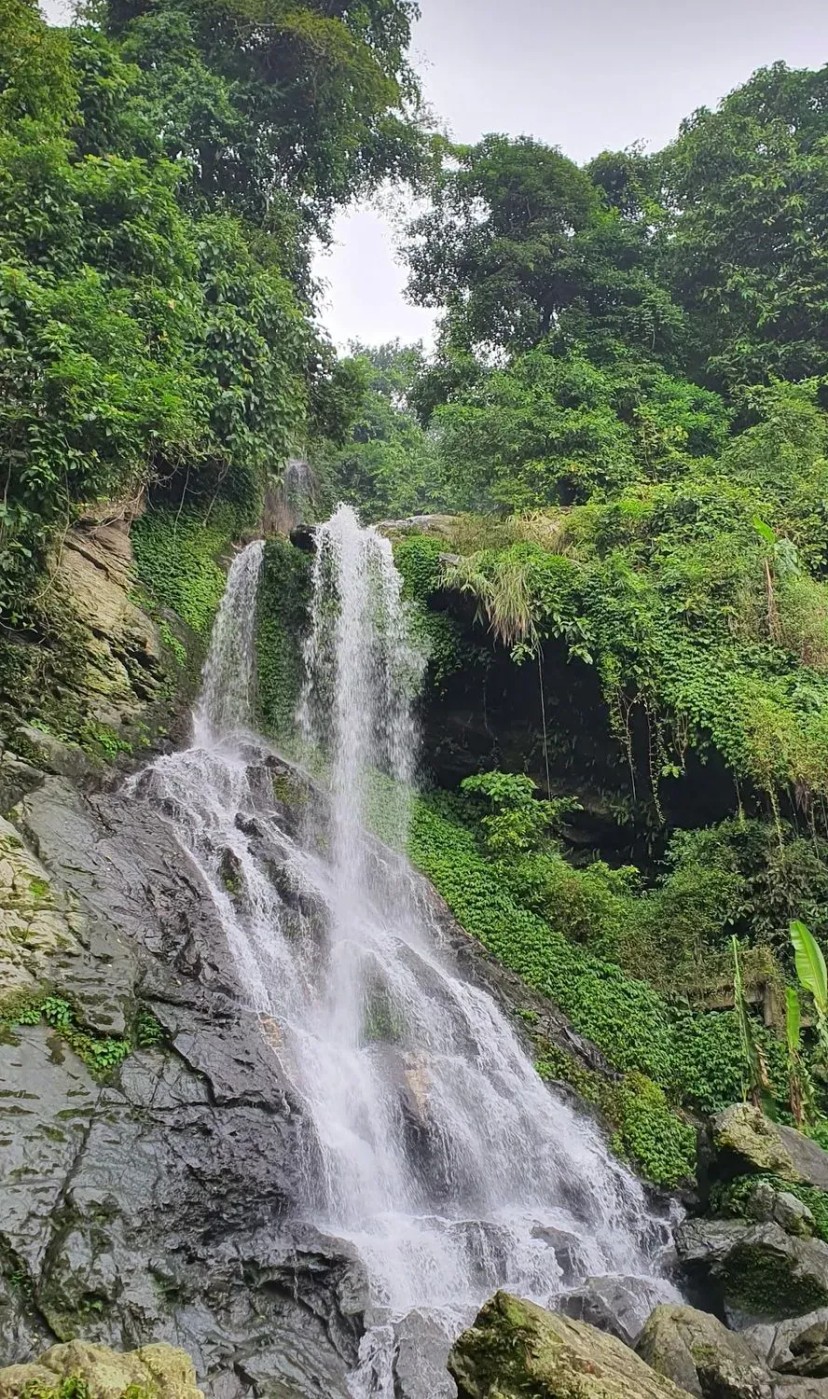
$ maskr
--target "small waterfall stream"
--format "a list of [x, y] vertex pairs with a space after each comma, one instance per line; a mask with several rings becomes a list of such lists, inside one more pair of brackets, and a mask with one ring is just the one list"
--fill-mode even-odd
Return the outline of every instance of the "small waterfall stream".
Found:
[[[384, 823], [401, 849], [416, 758], [416, 733], [411, 711], [423, 662], [411, 639], [389, 544], [344, 506], [317, 533], [311, 625], [305, 651], [306, 679], [297, 722], [305, 743], [323, 763], [331, 799], [308, 803], [307, 821], [291, 824], [267, 783], [268, 745], [250, 731], [250, 695], [254, 675], [255, 603], [263, 546], [254, 542], [235, 558], [215, 627], [189, 749], [156, 762], [136, 785], [174, 821], [179, 840], [208, 881], [247, 995], [312, 1124], [315, 1149], [309, 1153], [296, 1214], [357, 1247], [370, 1278], [374, 1306], [351, 1391], [359, 1399], [393, 1399], [397, 1323], [411, 1312], [423, 1314], [451, 1338], [499, 1286], [546, 1303], [565, 1286], [555, 1245], [569, 1235], [576, 1276], [615, 1273], [650, 1278], [659, 1290], [657, 1256], [666, 1232], [650, 1213], [640, 1184], [612, 1158], [598, 1132], [542, 1084], [503, 1013], [488, 994], [456, 971], [416, 878], [401, 855], [366, 834], [368, 802], [381, 801]], [[454, 1393], [447, 1374], [441, 1394]]]

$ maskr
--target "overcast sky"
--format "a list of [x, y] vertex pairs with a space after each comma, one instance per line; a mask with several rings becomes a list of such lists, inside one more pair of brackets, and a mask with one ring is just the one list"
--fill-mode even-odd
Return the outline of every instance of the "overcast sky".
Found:
[[[415, 33], [413, 59], [423, 78], [426, 98], [459, 140], [472, 141], [489, 131], [531, 135], [555, 145], [580, 162], [605, 148], [622, 148], [640, 139], [654, 149], [671, 139], [682, 117], [701, 105], [711, 105], [758, 67], [782, 58], [792, 66], [818, 67], [828, 61], [828, 7], [823, 0], [420, 0], [422, 16]], [[317, 267], [328, 284], [323, 317], [336, 341], [429, 338], [431, 314], [406, 305], [403, 296], [405, 273], [396, 261], [391, 220], [371, 208], [340, 216], [336, 229], [336, 247]], [[65, 9], [60, 0], [45, 0], [46, 13], [57, 19]]]

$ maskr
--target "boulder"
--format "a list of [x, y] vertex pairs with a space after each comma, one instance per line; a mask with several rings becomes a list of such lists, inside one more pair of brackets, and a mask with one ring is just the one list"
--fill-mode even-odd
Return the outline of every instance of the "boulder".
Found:
[[742, 1220], [717, 1220], [699, 1219], [683, 1223], [676, 1232], [676, 1246], [680, 1261], [717, 1293], [729, 1319], [738, 1324], [748, 1324], [750, 1320], [778, 1320], [803, 1314], [828, 1303], [828, 1245], [817, 1239], [793, 1237], [775, 1223], [753, 1223]]
[[715, 1316], [688, 1306], [663, 1304], [656, 1308], [644, 1327], [637, 1345], [638, 1355], [657, 1372], [699, 1399], [772, 1399], [772, 1381], [767, 1366], [761, 1363], [754, 1348], [743, 1335], [729, 1331]]
[[165, 1344], [150, 1344], [131, 1352], [118, 1353], [104, 1346], [73, 1341], [52, 1347], [36, 1363], [15, 1365], [0, 1370], [0, 1399], [21, 1399], [26, 1393], [52, 1391], [64, 1380], [78, 1378], [86, 1384], [90, 1399], [120, 1399], [131, 1386], [139, 1386], [143, 1399], [204, 1399], [197, 1385], [193, 1362], [184, 1351]]
[[813, 1141], [794, 1129], [770, 1121], [756, 1108], [748, 1104], [739, 1104], [730, 1107], [713, 1119], [702, 1145], [702, 1163], [707, 1179], [726, 1181], [741, 1175], [758, 1173], [775, 1175], [791, 1182], [828, 1190], [828, 1153]]
[[828, 1378], [828, 1306], [804, 1316], [789, 1319], [779, 1324], [754, 1327], [744, 1331], [744, 1338], [764, 1363], [774, 1370], [782, 1373], [821, 1378]]
[[800, 1237], [812, 1237], [816, 1226], [814, 1216], [806, 1204], [790, 1192], [778, 1190], [767, 1180], [758, 1180], [752, 1190], [745, 1203], [745, 1212], [749, 1218], [764, 1223], [777, 1223], [786, 1233]]
[[587, 1271], [583, 1241], [576, 1234], [558, 1227], [550, 1226], [538, 1226], [532, 1231], [534, 1237], [553, 1250], [556, 1262], [561, 1271], [561, 1282], [564, 1287], [569, 1286]]
[[828, 1381], [817, 1378], [786, 1376], [780, 1376], [775, 1379], [773, 1386], [773, 1399], [828, 1399]]
[[550, 1312], [501, 1291], [480, 1311], [472, 1327], [461, 1335], [450, 1354], [449, 1369], [458, 1386], [459, 1399], [678, 1399], [682, 1399], [682, 1392], [670, 1379], [656, 1373], [623, 1343], [583, 1322]]
[[587, 1278], [581, 1285], [562, 1297], [557, 1303], [557, 1309], [570, 1318], [585, 1322], [614, 1336], [628, 1346], [634, 1346], [654, 1306], [664, 1294], [651, 1281], [635, 1277], [610, 1275]]

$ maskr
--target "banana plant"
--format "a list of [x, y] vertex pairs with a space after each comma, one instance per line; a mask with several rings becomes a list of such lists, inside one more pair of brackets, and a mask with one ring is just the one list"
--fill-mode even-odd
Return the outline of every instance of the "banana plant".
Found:
[[745, 995], [738, 939], [734, 936], [731, 941], [734, 969], [734, 1006], [739, 1028], [743, 1059], [746, 1072], [744, 1078], [745, 1094], [756, 1106], [760, 1106], [762, 1094], [770, 1088], [765, 1058]]
[[786, 1033], [787, 1067], [790, 1106], [792, 1115], [799, 1128], [813, 1116], [813, 1084], [807, 1068], [802, 1059], [801, 1048], [801, 1008], [799, 996], [795, 987], [787, 987], [786, 992]]
[[795, 920], [790, 923], [790, 936], [794, 951], [797, 976], [801, 985], [812, 997], [815, 1011], [817, 1036], [823, 1056], [828, 1058], [828, 973], [823, 952], [813, 935], [803, 922]]

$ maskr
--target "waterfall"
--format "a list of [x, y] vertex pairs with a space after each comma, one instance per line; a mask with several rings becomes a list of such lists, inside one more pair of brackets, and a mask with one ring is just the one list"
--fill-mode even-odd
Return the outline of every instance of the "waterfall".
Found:
[[[389, 543], [343, 506], [317, 532], [313, 596], [298, 728], [329, 793], [308, 803], [304, 822], [288, 818], [270, 783], [268, 745], [250, 732], [250, 695], [254, 670], [255, 596], [263, 545], [253, 543], [235, 559], [214, 630], [189, 749], [157, 761], [138, 782], [139, 790], [174, 820], [179, 840], [208, 881], [247, 995], [311, 1123], [314, 1146], [305, 1163], [303, 1196], [295, 1202], [297, 1215], [357, 1247], [373, 1289], [371, 1323], [352, 1384], [354, 1396], [393, 1399], [398, 1328], [407, 1314], [418, 1314], [445, 1336], [444, 1348], [490, 1293], [501, 1286], [545, 1304], [563, 1289], [560, 1240], [570, 1240], [569, 1263], [576, 1275], [617, 1273], [653, 1278], [664, 1236], [635, 1178], [613, 1159], [596, 1129], [542, 1083], [508, 1021], [490, 995], [458, 973], [419, 881], [400, 852], [416, 760], [416, 730], [411, 711], [423, 662], [413, 642]], [[383, 846], [366, 832], [371, 803], [378, 802], [395, 839]], [[446, 1373], [439, 1394], [455, 1392]]]

